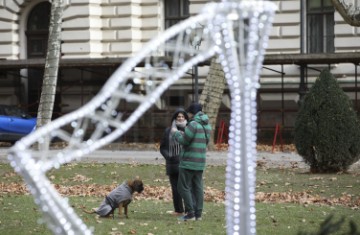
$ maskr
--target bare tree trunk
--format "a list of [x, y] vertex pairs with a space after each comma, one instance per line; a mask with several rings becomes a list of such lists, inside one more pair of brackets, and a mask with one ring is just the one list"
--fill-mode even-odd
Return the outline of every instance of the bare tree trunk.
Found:
[[[59, 62], [60, 58], [61, 50], [61, 31], [62, 21], [63, 7], [62, 0], [52, 0], [51, 12], [49, 33], [47, 54], [46, 56], [44, 76], [43, 81], [37, 117], [37, 128], [42, 126], [50, 122], [52, 117], [55, 99], [57, 82]], [[44, 147], [46, 147], [47, 143], [46, 142]]]
[[360, 25], [360, 10], [353, 5], [352, 1], [348, 3], [347, 4], [345, 0], [332, 0], [332, 3], [335, 8], [343, 18], [345, 21], [347, 23], [352, 26], [359, 27]]
[[203, 110], [209, 117], [210, 123], [212, 127], [212, 132], [209, 145], [209, 149], [214, 149], [214, 137], [216, 125], [217, 118], [223, 95], [226, 84], [224, 73], [221, 64], [217, 63], [215, 57], [211, 61], [209, 72], [206, 80], [204, 86], [199, 102], [203, 105]]
[[38, 111], [37, 120], [37, 127], [40, 127], [51, 121], [53, 110], [55, 98], [57, 81], [58, 69], [60, 57], [61, 37], [61, 25], [63, 8], [62, 5], [62, 0], [52, 0], [50, 23], [47, 54], [45, 64], [45, 68], [43, 81], [41, 94]]

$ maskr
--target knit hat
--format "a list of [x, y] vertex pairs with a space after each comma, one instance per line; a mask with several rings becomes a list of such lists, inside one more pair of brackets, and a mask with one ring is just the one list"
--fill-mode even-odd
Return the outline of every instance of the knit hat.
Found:
[[200, 111], [202, 111], [202, 105], [198, 103], [194, 103], [192, 104], [188, 107], [186, 111], [189, 113], [195, 114], [194, 115]]

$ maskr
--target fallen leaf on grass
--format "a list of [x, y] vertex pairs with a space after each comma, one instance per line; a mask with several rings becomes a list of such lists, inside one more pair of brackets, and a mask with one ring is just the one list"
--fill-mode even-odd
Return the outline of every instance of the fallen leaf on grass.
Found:
[[299, 168], [299, 163], [294, 161], [292, 161], [290, 162], [291, 168], [295, 169], [298, 168]]
[[110, 235], [124, 235], [122, 233], [117, 231], [118, 232], [109, 232]]
[[309, 178], [309, 180], [323, 180], [323, 177], [311, 177], [313, 178]]
[[297, 203], [306, 205], [307, 204], [325, 204], [330, 206], [333, 205], [339, 205], [348, 206], [354, 208], [358, 208], [360, 205], [360, 197], [354, 197], [348, 194], [345, 194], [338, 198], [333, 197], [329, 198], [322, 197], [318, 195], [312, 195], [306, 192], [291, 192], [293, 193], [277, 192], [268, 193], [260, 192], [256, 192], [256, 202], [273, 203]]
[[132, 229], [127, 233], [132, 234], [136, 234], [137, 233], [136, 229]]
[[262, 168], [266, 169], [266, 165], [267, 161], [263, 160], [258, 160], [257, 159], [256, 164], [258, 168]]
[[72, 181], [77, 182], [87, 182], [93, 179], [91, 178], [89, 178], [83, 175], [78, 174], [72, 178]]
[[277, 221], [273, 215], [271, 216], [270, 217], [273, 223], [277, 223]]
[[1, 194], [14, 194], [18, 195], [21, 194], [25, 194], [25, 195], [29, 194], [27, 187], [26, 188], [25, 184], [17, 183], [5, 183], [1, 182], [0, 185], [0, 190]]
[[[261, 192], [256, 193], [256, 202], [273, 203], [297, 203], [305, 205], [310, 204], [315, 204], [338, 205], [348, 206], [352, 208], [360, 208], [360, 199], [359, 195], [354, 195], [344, 194], [340, 197], [333, 197], [335, 196], [326, 197], [315, 195], [314, 196], [310, 190], [302, 192], [271, 192], [267, 193]], [[114, 184], [110, 185], [86, 184], [67, 186], [56, 184], [54, 186], [62, 196], [79, 196], [104, 197], [118, 185]], [[172, 200], [172, 196], [170, 187], [164, 186], [155, 186], [147, 185], [141, 194], [134, 193], [134, 200], [153, 200], [161, 202], [165, 201], [170, 203]], [[0, 183], [0, 194], [13, 194], [20, 195], [29, 194], [25, 184], [19, 183]], [[225, 192], [211, 187], [206, 187], [204, 190], [205, 194], [204, 199], [207, 202], [223, 203], [225, 199]], [[349, 188], [354, 187], [351, 185], [345, 186]], [[315, 187], [319, 185], [314, 185], [311, 187]]]
[[17, 173], [13, 172], [6, 172], [3, 174], [3, 178], [9, 178], [19, 176]]
[[[256, 149], [257, 151], [268, 152], [280, 152], [278, 151], [287, 152], [296, 152], [296, 148], [294, 144], [284, 144], [276, 145], [273, 147], [272, 145], [262, 144], [257, 144]], [[219, 151], [227, 151], [229, 146], [227, 143], [219, 143], [214, 145], [214, 147]]]

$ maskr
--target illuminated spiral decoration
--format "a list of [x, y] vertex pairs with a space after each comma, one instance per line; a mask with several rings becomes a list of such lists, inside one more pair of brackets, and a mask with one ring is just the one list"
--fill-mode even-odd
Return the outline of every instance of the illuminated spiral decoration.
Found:
[[[40, 128], [16, 143], [10, 150], [9, 155], [10, 164], [23, 178], [43, 214], [43, 220], [54, 234], [93, 234], [92, 230], [87, 227], [70, 206], [66, 198], [62, 198], [46, 175], [47, 171], [84, 156], [114, 141], [122, 135], [155, 103], [166, 89], [178, 80], [195, 65], [217, 55], [223, 67], [231, 96], [231, 115], [229, 141], [229, 150], [226, 171], [226, 234], [256, 234], [255, 199], [256, 121], [256, 93], [259, 86], [259, 75], [271, 25], [276, 8], [273, 3], [262, 1], [225, 1], [220, 3], [210, 3], [205, 6], [201, 13], [170, 28], [158, 37], [153, 39], [137, 54], [122, 64], [112, 75], [97, 95], [88, 103], [79, 109], [60, 118]], [[203, 27], [201, 48], [195, 48], [190, 44], [197, 32], [198, 24]], [[119, 102], [127, 102], [136, 107], [129, 115], [118, 110]], [[47, 148], [49, 142], [55, 138], [66, 143], [65, 148], [53, 150]], [[173, 63], [169, 66], [164, 60], [170, 56]]]

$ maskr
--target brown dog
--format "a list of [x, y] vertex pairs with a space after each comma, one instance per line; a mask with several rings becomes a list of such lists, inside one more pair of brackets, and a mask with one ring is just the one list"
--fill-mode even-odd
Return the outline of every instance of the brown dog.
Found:
[[82, 210], [85, 212], [90, 214], [95, 213], [102, 217], [109, 217], [112, 215], [114, 219], [114, 212], [116, 208], [118, 208], [119, 218], [121, 218], [124, 210], [124, 214], [125, 218], [128, 218], [128, 206], [131, 202], [133, 193], [136, 192], [141, 193], [144, 189], [142, 180], [138, 176], [133, 180], [129, 180], [124, 182], [109, 193], [98, 208], [94, 208], [90, 211]]

